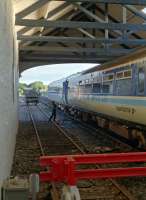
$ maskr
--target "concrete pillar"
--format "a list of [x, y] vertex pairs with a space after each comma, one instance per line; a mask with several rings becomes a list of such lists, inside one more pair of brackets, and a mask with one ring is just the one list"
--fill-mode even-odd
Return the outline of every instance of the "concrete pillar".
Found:
[[10, 173], [15, 145], [15, 141], [17, 129], [18, 120], [17, 115], [17, 84], [18, 76], [17, 59], [17, 55], [16, 36], [14, 30], [14, 15], [13, 11], [12, 0], [0, 0], [0, 185], [4, 179], [10, 175]]

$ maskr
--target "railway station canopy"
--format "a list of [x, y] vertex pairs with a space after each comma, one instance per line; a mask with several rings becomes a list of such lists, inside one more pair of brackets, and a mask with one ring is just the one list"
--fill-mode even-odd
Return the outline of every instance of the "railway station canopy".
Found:
[[15, 21], [17, 36], [19, 43], [19, 60], [20, 72], [35, 66], [50, 64], [65, 63], [104, 63], [128, 54], [146, 45], [146, 15], [144, 11], [146, 7], [146, 0], [70, 0], [63, 1], [61, 0], [56, 1], [52, 0], [14, 0], [14, 7], [16, 15]]

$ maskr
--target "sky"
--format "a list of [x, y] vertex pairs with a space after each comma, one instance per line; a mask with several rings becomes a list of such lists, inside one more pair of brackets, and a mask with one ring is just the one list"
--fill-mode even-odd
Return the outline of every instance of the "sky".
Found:
[[23, 83], [29, 84], [36, 81], [41, 81], [45, 84], [48, 85], [50, 82], [64, 78], [70, 75], [90, 68], [97, 65], [98, 64], [77, 63], [79, 64], [70, 63], [72, 64], [59, 64], [43, 66], [32, 68], [23, 72], [21, 75], [20, 82]]

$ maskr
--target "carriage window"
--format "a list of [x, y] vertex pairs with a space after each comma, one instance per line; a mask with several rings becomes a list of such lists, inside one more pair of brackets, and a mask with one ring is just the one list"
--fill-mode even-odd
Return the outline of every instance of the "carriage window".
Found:
[[140, 95], [144, 94], [144, 77], [145, 79], [144, 74], [144, 69], [143, 68], [139, 68], [138, 75], [138, 91]]
[[108, 85], [104, 84], [102, 87], [102, 92], [106, 94], [110, 93], [110, 85], [106, 84]]
[[101, 77], [97, 77], [97, 78], [96, 82], [100, 83], [101, 81]]
[[92, 85], [90, 84], [86, 84], [85, 87], [84, 92], [87, 93], [91, 93], [92, 91]]
[[93, 93], [97, 93], [97, 94], [101, 92], [101, 84], [99, 83], [94, 83], [93, 86]]
[[131, 78], [132, 74], [131, 70], [128, 70], [124, 71], [124, 78]]
[[120, 79], [123, 78], [123, 72], [117, 72], [116, 75], [116, 79]]
[[112, 74], [107, 74], [109, 75], [105, 75], [103, 78], [103, 81], [112, 81], [114, 79], [114, 75]]
[[111, 81], [107, 82], [104, 82], [102, 86], [102, 90], [103, 94], [112, 94], [113, 92], [113, 82]]

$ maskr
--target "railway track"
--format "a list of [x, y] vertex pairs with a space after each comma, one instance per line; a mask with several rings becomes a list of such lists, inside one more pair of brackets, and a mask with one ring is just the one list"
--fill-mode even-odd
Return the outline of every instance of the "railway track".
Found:
[[[109, 147], [110, 145], [111, 150], [110, 149], [106, 151], [116, 151], [117, 152], [122, 150], [123, 153], [123, 151], [128, 152], [133, 151], [137, 151], [138, 149], [114, 137], [110, 134], [111, 132], [104, 129], [95, 127], [82, 121], [78, 119], [74, 118], [68, 114], [66, 113], [61, 112], [63, 111], [58, 111], [59, 119], [61, 118], [61, 122], [62, 120], [63, 122], [62, 126], [66, 126], [66, 122], [69, 120], [81, 129], [86, 132], [88, 132], [89, 137], [90, 136], [94, 136], [92, 137], [97, 138], [97, 141], [101, 141], [101, 144], [97, 143], [98, 146], [102, 146]], [[46, 108], [47, 109], [43, 108], [47, 111], [50, 112], [49, 110], [49, 106], [43, 102], [41, 102]], [[101, 153], [105, 150], [101, 148]], [[99, 151], [98, 154], [100, 151], [100, 149], [97, 150]], [[107, 142], [108, 140], [108, 144]]]
[[[78, 118], [75, 118], [68, 113], [64, 113], [63, 111], [59, 110], [58, 109], [59, 113], [63, 113], [63, 115], [70, 119], [78, 124], [78, 126], [86, 130], [92, 134], [92, 135], [94, 134], [98, 135], [100, 134], [102, 138], [105, 135], [107, 135], [105, 136], [113, 141], [114, 140], [118, 145], [122, 147], [123, 146], [126, 151], [127, 147], [129, 152], [131, 148], [131, 151], [145, 151], [145, 148], [141, 147], [137, 147], [135, 143], [130, 141], [119, 135], [115, 134], [112, 130], [99, 127], [97, 127], [97, 124], [93, 124], [89, 122], [90, 123], [85, 122]], [[47, 103], [47, 99], [42, 99], [44, 98], [40, 99], [41, 104], [45, 105], [48, 109], [49, 111], [49, 104]]]
[[[131, 194], [130, 194], [128, 190], [122, 186], [116, 181], [112, 179], [107, 179], [109, 180], [104, 180], [105, 183], [103, 184], [108, 184], [110, 183], [115, 188], [116, 192], [115, 191], [116, 195], [114, 196], [108, 194], [107, 196], [103, 195], [100, 194], [98, 198], [97, 195], [98, 197], [97, 191], [99, 191], [99, 189], [97, 185], [96, 181], [89, 181], [92, 186], [91, 187], [93, 186], [92, 190], [95, 190], [93, 193], [94, 193], [94, 198], [97, 199], [114, 199], [118, 200], [119, 199], [136, 200], [136, 198]], [[76, 141], [69, 136], [68, 131], [67, 131], [58, 124], [55, 122], [53, 122], [53, 125], [61, 132], [63, 136], [69, 140], [77, 149], [81, 154], [92, 153], [81, 141]], [[39, 106], [38, 108], [43, 115], [48, 119], [49, 119], [49, 117], [47, 113]], [[100, 166], [98, 165], [96, 165], [96, 168], [100, 168]], [[93, 194], [91, 194], [91, 198], [93, 199]], [[80, 189], [81, 195], [82, 193], [82, 189]], [[80, 144], [77, 143], [79, 142]], [[82, 198], [85, 199], [87, 198]], [[118, 193], [118, 197], [117, 195]], [[96, 190], [95, 189], [96, 187]], [[88, 195], [89, 197], [89, 194]]]
[[[108, 146], [114, 146], [114, 147], [111, 152], [133, 152], [142, 151], [142, 149], [138, 149], [130, 144], [126, 144], [118, 139], [109, 135], [106, 131], [101, 128], [96, 127], [92, 127], [92, 125], [88, 124], [85, 123], [77, 119], [74, 119], [67, 114], [61, 111], [58, 111], [58, 117], [60, 120], [60, 112], [63, 113], [62, 116], [66, 115], [65, 120], [63, 116], [60, 121], [64, 121], [63, 125], [67, 130], [68, 124], [66, 128], [66, 118], [73, 123], [75, 122], [76, 125], [82, 129], [85, 130], [83, 133], [79, 134], [78, 132], [76, 135], [74, 130], [72, 131], [73, 135], [77, 136], [78, 138], [78, 135], [85, 135], [85, 137], [88, 135], [87, 139], [84, 140], [84, 138], [80, 138], [79, 137], [80, 141], [84, 141], [84, 143], [89, 149], [88, 153], [89, 152], [90, 152], [94, 149], [94, 145], [93, 146], [89, 144], [87, 140], [91, 140], [94, 141], [95, 139], [95, 146], [97, 142], [97, 146], [99, 145], [99, 146], [103, 144]], [[119, 183], [128, 189], [137, 199], [144, 200], [146, 199], [145, 187], [146, 187], [146, 177], [140, 178], [132, 177], [134, 178], [129, 178], [118, 180], [118, 184]], [[50, 112], [50, 108], [48, 104], [44, 103], [46, 104], [42, 103], [43, 107], [46, 112]], [[108, 151], [102, 150], [95, 151], [92, 153], [105, 153]], [[105, 142], [103, 138], [107, 139], [106, 140], [106, 142]], [[69, 130], [70, 133], [70, 127], [68, 130]], [[95, 137], [96, 138], [98, 139], [96, 141]], [[115, 141], [116, 142], [111, 142], [111, 141]], [[98, 140], [99, 141], [101, 142], [98, 143]], [[107, 143], [108, 140], [108, 145]], [[87, 131], [87, 135], [86, 133]]]
[[[19, 151], [16, 156], [16, 163], [23, 163], [21, 167], [16, 165], [16, 170], [17, 174], [11, 173], [14, 175], [19, 175], [29, 176], [30, 173], [37, 173], [41, 170], [39, 166], [39, 157], [42, 155], [49, 155], [72, 154], [80, 154], [91, 153], [90, 148], [86, 145], [78, 138], [72, 134], [71, 129], [70, 131], [61, 125], [55, 122], [48, 124], [48, 120], [49, 116], [48, 112], [41, 106], [31, 106], [26, 108], [28, 114], [24, 114], [32, 121], [27, 124], [27, 128], [29, 124], [29, 133], [28, 129], [24, 130], [25, 125], [24, 125], [21, 137], [21, 140], [18, 140], [18, 144], [20, 141], [21, 149], [15, 149]], [[88, 200], [92, 199], [101, 200], [137, 200], [126, 188], [122, 186], [116, 181], [112, 179], [102, 180], [91, 181], [93, 180], [85, 181], [79, 181], [78, 186], [81, 195], [81, 199]], [[53, 200], [59, 200], [61, 196], [61, 191], [62, 185], [58, 184], [41, 184], [40, 193], [38, 197], [39, 200], [49, 199], [51, 195]], [[15, 164], [14, 167], [13, 173], [15, 171]], [[100, 167], [97, 164], [96, 168]], [[24, 154], [26, 150], [26, 155]], [[23, 110], [24, 112], [24, 105]]]

